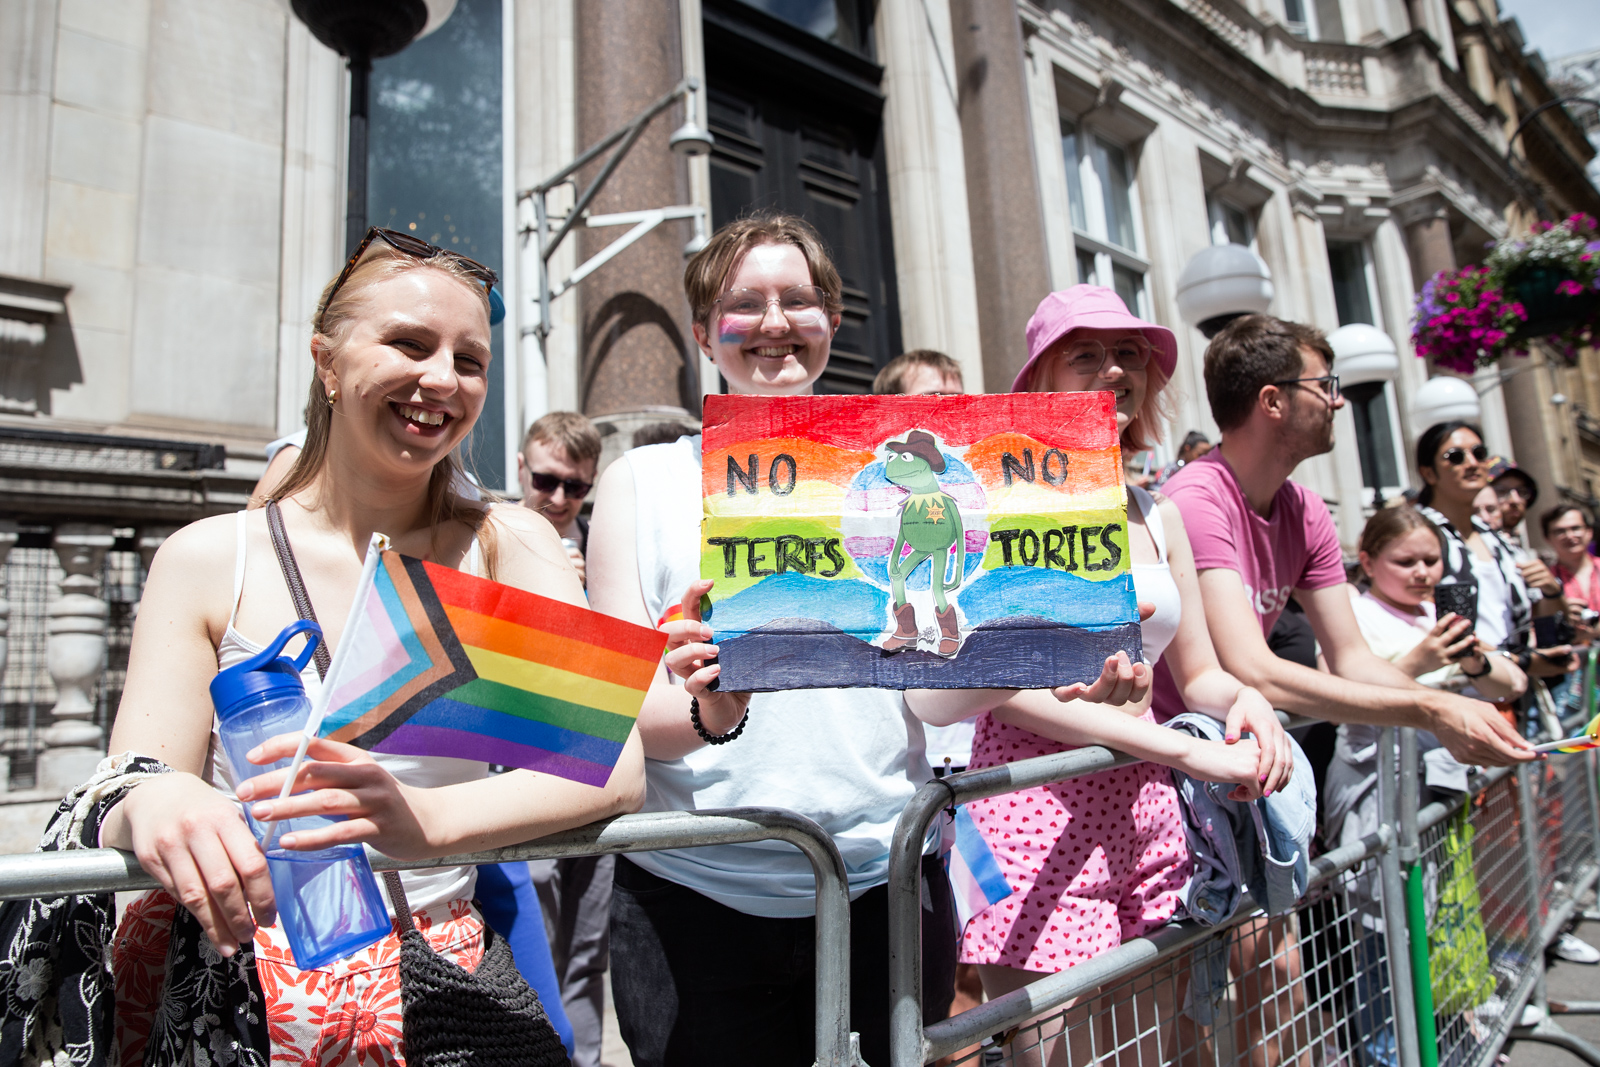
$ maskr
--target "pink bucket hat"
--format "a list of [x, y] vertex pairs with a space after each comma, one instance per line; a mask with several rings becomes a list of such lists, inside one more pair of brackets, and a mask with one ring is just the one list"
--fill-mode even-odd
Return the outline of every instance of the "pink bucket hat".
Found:
[[1132, 315], [1115, 291], [1105, 287], [1081, 284], [1049, 294], [1041, 301], [1026, 327], [1029, 358], [1014, 380], [1012, 391], [1022, 391], [1035, 365], [1046, 350], [1074, 329], [1137, 331], [1147, 339], [1154, 349], [1156, 361], [1169, 380], [1175, 371], [1177, 351], [1174, 333], [1165, 327], [1143, 321]]

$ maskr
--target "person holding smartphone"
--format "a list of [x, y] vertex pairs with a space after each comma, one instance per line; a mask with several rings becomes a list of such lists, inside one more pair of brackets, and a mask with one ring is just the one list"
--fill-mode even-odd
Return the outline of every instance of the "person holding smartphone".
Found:
[[1439, 529], [1444, 538], [1443, 576], [1435, 593], [1436, 600], [1459, 595], [1448, 588], [1453, 585], [1476, 587], [1476, 634], [1491, 646], [1513, 652], [1523, 670], [1535, 677], [1557, 677], [1573, 669], [1570, 645], [1560, 645], [1544, 649], [1535, 648], [1532, 639], [1533, 600], [1509, 543], [1475, 512], [1475, 500], [1490, 483], [1490, 455], [1478, 426], [1459, 419], [1433, 424], [1417, 441], [1416, 464], [1425, 484], [1416, 499], [1420, 512]]

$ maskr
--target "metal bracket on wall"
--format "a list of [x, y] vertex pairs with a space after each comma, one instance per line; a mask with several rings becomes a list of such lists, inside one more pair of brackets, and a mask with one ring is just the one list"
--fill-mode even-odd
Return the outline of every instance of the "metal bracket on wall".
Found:
[[[711, 135], [695, 121], [700, 84], [698, 78], [686, 78], [632, 120], [583, 152], [580, 156], [546, 180], [520, 193], [517, 200], [533, 200], [535, 224], [520, 231], [525, 240], [531, 236], [536, 244], [539, 312], [537, 324], [522, 328], [522, 336], [537, 335], [542, 355], [553, 327], [551, 303], [665, 221], [688, 218], [694, 220], [694, 235], [684, 252], [687, 256], [703, 246], [707, 238], [707, 211], [700, 205], [672, 206], [600, 215], [588, 215], [588, 207], [653, 120], [680, 97], [686, 99], [686, 121], [672, 137], [673, 150], [686, 154], [704, 154], [711, 146]], [[564, 281], [552, 284], [549, 261], [572, 230], [580, 224], [593, 228], [632, 224], [629, 231], [575, 269]], [[553, 218], [549, 210], [548, 195], [559, 186], [572, 184], [576, 194], [572, 208], [562, 216]], [[609, 151], [603, 166], [587, 186], [579, 188], [575, 173]]]

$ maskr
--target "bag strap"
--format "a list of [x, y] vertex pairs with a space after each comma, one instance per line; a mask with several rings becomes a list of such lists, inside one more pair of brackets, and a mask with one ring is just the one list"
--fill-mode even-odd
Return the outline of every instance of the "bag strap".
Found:
[[[318, 621], [307, 592], [290, 543], [279, 506], [275, 499], [266, 504], [266, 517], [273, 545], [279, 564], [299, 617], [304, 620]], [[313, 656], [320, 676], [325, 679], [331, 664], [331, 657], [325, 640], [318, 642]]]
[[[316, 616], [291, 546], [277, 501], [268, 501], [265, 509], [273, 546], [298, 615], [302, 619], [316, 622]], [[415, 929], [412, 913], [401, 881], [396, 871], [385, 871], [384, 880], [390, 902], [402, 935]], [[325, 679], [332, 660], [325, 641], [319, 641], [314, 654], [319, 676]]]

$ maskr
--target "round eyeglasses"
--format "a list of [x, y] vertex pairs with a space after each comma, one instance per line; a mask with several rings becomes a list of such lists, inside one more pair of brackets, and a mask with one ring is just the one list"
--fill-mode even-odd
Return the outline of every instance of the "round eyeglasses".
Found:
[[1092, 339], [1075, 340], [1065, 347], [1059, 356], [1060, 365], [1074, 375], [1085, 378], [1099, 376], [1111, 361], [1126, 371], [1140, 371], [1146, 369], [1152, 356], [1152, 347], [1141, 339], [1125, 338], [1108, 344]]
[[775, 304], [791, 325], [798, 327], [815, 326], [827, 321], [826, 294], [819, 286], [793, 286], [772, 299], [757, 290], [749, 289], [730, 290], [717, 300], [716, 306], [720, 307], [722, 326], [741, 333], [759, 328], [766, 318], [768, 308]]

